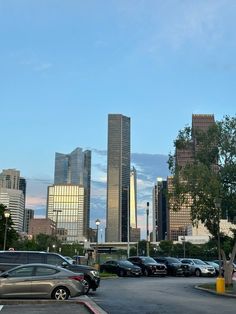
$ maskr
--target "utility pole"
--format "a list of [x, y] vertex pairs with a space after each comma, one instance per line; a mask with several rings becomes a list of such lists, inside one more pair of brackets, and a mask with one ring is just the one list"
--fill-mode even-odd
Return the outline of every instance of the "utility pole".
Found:
[[147, 202], [146, 217], [147, 215], [146, 219], [147, 217], [146, 221], [147, 225], [146, 230], [147, 228], [147, 237], [146, 242], [147, 240], [146, 249], [146, 253], [148, 257], [150, 255], [149, 248], [149, 202]]

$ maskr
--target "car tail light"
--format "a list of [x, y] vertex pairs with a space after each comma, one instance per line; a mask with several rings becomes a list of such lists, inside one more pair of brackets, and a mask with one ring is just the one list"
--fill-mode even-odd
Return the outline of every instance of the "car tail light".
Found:
[[70, 277], [68, 278], [79, 281], [83, 281], [84, 279], [84, 275], [80, 274], [82, 275], [78, 275]]

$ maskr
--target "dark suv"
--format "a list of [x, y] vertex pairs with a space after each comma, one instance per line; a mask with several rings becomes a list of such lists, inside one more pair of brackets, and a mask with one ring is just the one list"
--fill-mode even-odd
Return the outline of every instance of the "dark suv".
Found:
[[59, 266], [70, 270], [76, 272], [83, 273], [85, 281], [84, 280], [85, 289], [85, 293], [88, 293], [91, 288], [94, 292], [98, 287], [100, 282], [100, 278], [99, 273], [96, 269], [90, 266], [73, 264], [71, 263], [61, 255], [56, 253], [43, 252], [33, 251], [0, 251], [0, 272], [3, 272], [17, 266], [30, 263], [38, 263], [49, 264]]
[[156, 261], [159, 263], [163, 263], [166, 265], [167, 269], [167, 274], [169, 275], [176, 276], [180, 276], [184, 275], [185, 276], [189, 276], [190, 274], [190, 269], [189, 265], [186, 265], [182, 263], [179, 259], [172, 257], [154, 257], [155, 261]]
[[136, 265], [140, 267], [142, 271], [142, 274], [146, 276], [157, 275], [162, 276], [166, 276], [167, 272], [167, 269], [165, 265], [163, 264], [157, 263], [152, 257], [146, 256], [133, 256], [127, 259], [135, 265]]

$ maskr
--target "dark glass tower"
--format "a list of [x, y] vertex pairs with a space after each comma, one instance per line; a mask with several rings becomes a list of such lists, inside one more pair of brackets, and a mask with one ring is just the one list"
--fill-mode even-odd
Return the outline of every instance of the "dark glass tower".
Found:
[[130, 173], [130, 118], [119, 114], [108, 114], [108, 152], [107, 175], [107, 202], [106, 225], [106, 242], [127, 242], [128, 219], [129, 201]]

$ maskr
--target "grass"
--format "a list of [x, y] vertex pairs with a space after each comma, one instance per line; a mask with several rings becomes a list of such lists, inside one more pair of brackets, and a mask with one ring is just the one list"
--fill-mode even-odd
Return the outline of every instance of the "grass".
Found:
[[[198, 286], [206, 289], [207, 289], [211, 291], [216, 291], [216, 283], [205, 283], [207, 284], [202, 284]], [[225, 287], [225, 291], [226, 293], [230, 293], [235, 294], [234, 290], [233, 289], [233, 284], [230, 285], [226, 286]]]
[[108, 272], [103, 272], [101, 273], [100, 271], [100, 278], [109, 278], [113, 277], [114, 278], [119, 277], [115, 274], [107, 273]]

